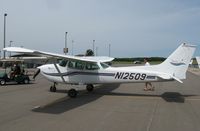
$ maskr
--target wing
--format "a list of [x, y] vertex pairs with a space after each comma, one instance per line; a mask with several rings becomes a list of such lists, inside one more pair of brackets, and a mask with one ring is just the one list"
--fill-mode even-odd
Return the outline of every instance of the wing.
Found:
[[66, 55], [59, 54], [47, 52], [40, 51], [27, 49], [26, 48], [16, 47], [9, 47], [5, 48], [2, 50], [10, 52], [23, 53], [32, 54], [44, 56], [46, 57], [61, 58], [67, 59], [78, 60], [90, 62], [109, 62], [113, 60], [115, 58], [110, 57], [98, 56], [90, 57], [92, 56], [88, 57], [81, 57]]
[[103, 62], [110, 62], [115, 58], [103, 56], [91, 56], [93, 57], [89, 56], [88, 57], [84, 56], [86, 57], [80, 57], [86, 61], [94, 61], [98, 62], [96, 61]]

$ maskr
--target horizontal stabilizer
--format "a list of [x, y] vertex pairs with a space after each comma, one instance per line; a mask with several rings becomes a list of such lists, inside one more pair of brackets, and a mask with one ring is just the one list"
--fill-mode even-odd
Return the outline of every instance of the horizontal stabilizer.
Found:
[[173, 79], [181, 83], [182, 83], [184, 82], [179, 79], [179, 78], [172, 76]]
[[180, 79], [169, 74], [160, 74], [156, 76], [160, 77], [161, 79], [168, 80], [173, 79], [181, 83], [183, 83]]

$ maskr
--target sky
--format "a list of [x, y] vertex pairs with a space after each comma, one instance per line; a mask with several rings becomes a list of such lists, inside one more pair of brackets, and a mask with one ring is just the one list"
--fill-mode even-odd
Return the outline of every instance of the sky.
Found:
[[[12, 46], [21, 46], [32, 49], [57, 53], [62, 54], [65, 43], [65, 32], [67, 32], [67, 46], [69, 49], [69, 54], [83, 54], [88, 49], [92, 49], [93, 40], [95, 40], [95, 49], [97, 49], [97, 55], [102, 56], [109, 56], [109, 43], [111, 46], [111, 57], [150, 57], [154, 56], [159, 57], [166, 57], [171, 53], [182, 43], [187, 43], [197, 45], [195, 56], [200, 56], [200, 0], [118, 0], [0, 0], [0, 49], [4, 48], [3, 47], [4, 12], [8, 14], [6, 18], [6, 45], [7, 47], [12, 40]], [[72, 40], [73, 44], [73, 51], [72, 48]]]

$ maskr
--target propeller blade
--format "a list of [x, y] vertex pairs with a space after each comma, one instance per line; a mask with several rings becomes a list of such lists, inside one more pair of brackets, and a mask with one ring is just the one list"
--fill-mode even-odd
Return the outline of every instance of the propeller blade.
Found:
[[40, 73], [40, 69], [39, 68], [33, 76], [33, 78], [34, 80], [39, 73]]

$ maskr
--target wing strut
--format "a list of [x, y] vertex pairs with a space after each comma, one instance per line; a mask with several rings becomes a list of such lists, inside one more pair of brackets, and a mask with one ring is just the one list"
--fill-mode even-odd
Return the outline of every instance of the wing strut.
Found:
[[64, 78], [58, 67], [56, 63], [54, 63], [54, 65], [56, 69], [60, 75], [63, 82], [66, 83]]

